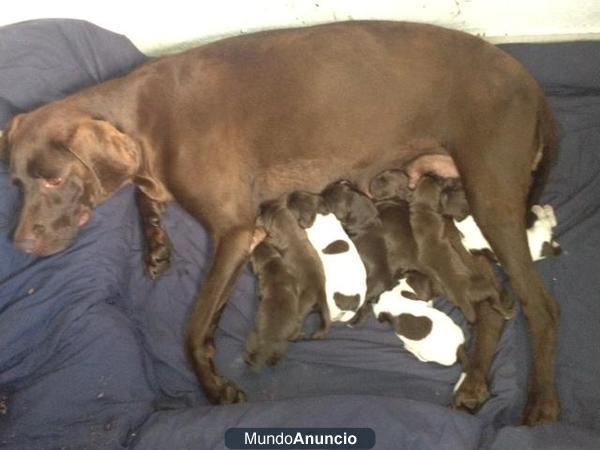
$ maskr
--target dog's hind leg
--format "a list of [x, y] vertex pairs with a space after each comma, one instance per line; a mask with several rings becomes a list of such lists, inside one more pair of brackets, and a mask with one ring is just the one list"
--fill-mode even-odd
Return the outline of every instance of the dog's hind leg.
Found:
[[493, 309], [489, 302], [481, 302], [476, 305], [477, 320], [473, 326], [474, 342], [471, 355], [467, 357], [467, 363], [462, 365], [466, 373], [466, 377], [454, 395], [453, 402], [454, 407], [467, 410], [473, 412], [483, 405], [490, 395], [487, 378], [505, 320], [502, 314]]
[[462, 177], [469, 203], [475, 219], [506, 272], [515, 292], [520, 299], [529, 326], [533, 361], [524, 423], [530, 425], [556, 420], [560, 412], [559, 400], [555, 388], [554, 365], [559, 315], [559, 306], [547, 291], [534, 266], [527, 243], [526, 226], [527, 201], [532, 165], [538, 146], [536, 140], [536, 115], [525, 109], [526, 103], [516, 101], [507, 104], [521, 106], [523, 111], [510, 113], [503, 116], [496, 111], [487, 125], [491, 132], [481, 124], [479, 129], [470, 128], [470, 133], [456, 149], [454, 157]]
[[145, 266], [147, 275], [152, 279], [156, 279], [168, 270], [170, 263], [171, 252], [172, 246], [168, 236], [163, 227], [161, 221], [164, 205], [163, 203], [153, 200], [141, 190], [137, 188], [136, 193], [137, 204], [140, 213], [145, 243]]

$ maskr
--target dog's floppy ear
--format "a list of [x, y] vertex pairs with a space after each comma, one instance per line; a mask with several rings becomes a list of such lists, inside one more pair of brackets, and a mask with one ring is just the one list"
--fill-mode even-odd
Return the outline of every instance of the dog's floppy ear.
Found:
[[89, 119], [80, 123], [68, 141], [67, 148], [79, 161], [87, 167], [98, 180], [101, 190], [108, 194], [113, 193], [134, 176], [139, 169], [141, 158], [140, 151], [137, 145], [131, 137], [120, 131], [114, 125], [102, 120]]
[[8, 162], [10, 157], [9, 152], [9, 135], [16, 129], [17, 125], [20, 121], [21, 115], [16, 115], [18, 116], [13, 117], [4, 130], [0, 130], [0, 161]]
[[6, 133], [2, 130], [0, 130], [0, 161], [4, 161], [4, 162], [8, 161], [8, 142]]

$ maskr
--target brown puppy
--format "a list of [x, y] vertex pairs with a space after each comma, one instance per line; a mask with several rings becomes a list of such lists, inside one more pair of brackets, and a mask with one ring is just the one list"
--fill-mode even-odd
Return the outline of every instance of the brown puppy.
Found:
[[460, 307], [468, 320], [473, 323], [476, 317], [474, 305], [482, 301], [489, 301], [492, 307], [500, 312], [507, 318], [511, 317], [510, 309], [501, 301], [505, 298], [497, 288], [497, 284], [488, 263], [487, 270], [483, 269], [477, 258], [466, 250], [460, 242], [460, 235], [450, 218], [443, 216], [441, 199], [444, 185], [431, 176], [426, 175], [420, 180], [411, 196], [410, 205], [410, 221], [418, 251], [418, 259], [424, 272], [442, 286], [450, 301]]
[[[94, 207], [109, 198], [124, 183], [135, 182], [146, 201], [161, 204], [173, 198], [207, 227], [214, 241], [214, 259], [189, 323], [187, 347], [194, 370], [210, 401], [224, 403], [243, 401], [244, 393], [218, 373], [213, 363], [215, 327], [235, 282], [248, 257], [259, 203], [299, 189], [319, 193], [332, 179], [369, 180], [388, 167], [399, 167], [440, 147], [447, 148], [461, 176], [474, 217], [493, 248], [521, 300], [531, 328], [533, 368], [525, 423], [533, 424], [558, 418], [559, 404], [554, 384], [554, 357], [559, 309], [538, 276], [527, 248], [524, 218], [528, 199], [542, 187], [557, 143], [551, 114], [539, 86], [518, 62], [492, 44], [460, 32], [422, 24], [375, 21], [357, 21], [259, 33], [222, 40], [180, 54], [154, 59], [124, 77], [104, 83], [15, 118], [1, 139], [0, 152], [9, 162], [13, 178], [24, 187], [24, 203], [14, 240], [23, 250], [43, 256], [61, 251], [72, 241]], [[530, 193], [531, 171], [540, 173]], [[60, 202], [45, 202], [56, 191]]]
[[251, 256], [252, 267], [258, 279], [260, 304], [258, 309], [255, 328], [247, 338], [245, 361], [257, 371], [266, 365], [273, 366], [286, 354], [289, 342], [303, 337], [302, 329], [305, 318], [313, 310], [321, 311], [323, 323], [321, 330], [313, 338], [322, 337], [327, 333], [330, 323], [327, 311], [324, 287], [324, 277], [318, 257], [308, 241], [304, 232], [297, 224], [296, 218], [286, 206], [286, 198], [262, 204], [260, 215], [257, 220], [257, 226], [265, 230], [267, 234], [265, 238], [254, 250]]
[[[470, 214], [469, 206], [466, 198], [465, 191], [459, 178], [456, 177], [456, 167], [453, 161], [445, 155], [443, 160], [436, 161], [429, 157], [423, 161], [418, 160], [410, 163], [402, 169], [388, 169], [379, 174], [369, 182], [369, 191], [373, 199], [380, 200], [394, 198], [403, 200], [408, 202], [411, 198], [413, 190], [424, 175], [433, 175], [443, 188], [440, 195], [440, 207], [443, 214], [460, 221]], [[449, 173], [453, 178], [445, 177]]]

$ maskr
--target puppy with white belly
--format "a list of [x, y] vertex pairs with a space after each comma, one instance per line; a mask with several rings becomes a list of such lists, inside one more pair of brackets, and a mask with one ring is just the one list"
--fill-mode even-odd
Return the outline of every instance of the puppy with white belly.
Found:
[[296, 215], [299, 225], [305, 229], [309, 241], [320, 258], [325, 276], [325, 289], [329, 313], [331, 321], [349, 322], [365, 301], [367, 286], [367, 275], [365, 267], [355, 246], [346, 233], [338, 219], [331, 213], [320, 195], [304, 192], [293, 192], [288, 199], [288, 208]]
[[[469, 211], [467, 200], [463, 189], [459, 187], [444, 191], [442, 199], [442, 209], [444, 213], [453, 217], [455, 226], [459, 230], [463, 247], [472, 252], [485, 252], [489, 254], [495, 259], [490, 244], [484, 236]], [[550, 256], [558, 255], [561, 251], [560, 246], [553, 236], [553, 231], [557, 224], [556, 216], [551, 205], [533, 205], [528, 218], [530, 225], [527, 229], [527, 237], [532, 260], [537, 261]]]
[[467, 364], [463, 345], [466, 339], [462, 330], [448, 315], [433, 307], [432, 302], [414, 299], [418, 295], [409, 284], [406, 278], [402, 278], [394, 289], [382, 293], [377, 303], [373, 304], [373, 310], [376, 318], [381, 321], [388, 321], [407, 350], [417, 357], [420, 361], [429, 362], [435, 362], [442, 365], [449, 366], [459, 361], [463, 367]]

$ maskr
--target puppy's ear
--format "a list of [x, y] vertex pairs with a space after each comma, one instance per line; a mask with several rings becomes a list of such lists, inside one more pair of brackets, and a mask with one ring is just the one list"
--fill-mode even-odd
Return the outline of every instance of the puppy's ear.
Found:
[[317, 213], [319, 214], [326, 215], [330, 213], [331, 212], [328, 207], [324, 199], [320, 196], [318, 196], [317, 207]]
[[141, 154], [138, 146], [131, 137], [120, 131], [114, 126], [106, 121], [90, 119], [80, 123], [67, 143], [67, 150], [71, 153], [93, 173], [89, 175], [96, 177], [102, 191], [106, 194], [110, 194], [114, 192], [127, 182], [131, 180], [138, 170], [141, 162]]

